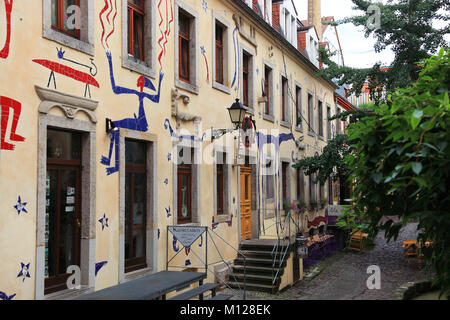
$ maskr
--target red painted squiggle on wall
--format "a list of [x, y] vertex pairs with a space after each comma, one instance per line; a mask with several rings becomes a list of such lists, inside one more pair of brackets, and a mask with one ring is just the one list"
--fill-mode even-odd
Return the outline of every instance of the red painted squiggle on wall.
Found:
[[9, 52], [11, 39], [11, 15], [13, 3], [13, 0], [4, 0], [6, 12], [6, 40], [4, 46], [0, 52], [0, 58], [5, 59], [9, 56]]

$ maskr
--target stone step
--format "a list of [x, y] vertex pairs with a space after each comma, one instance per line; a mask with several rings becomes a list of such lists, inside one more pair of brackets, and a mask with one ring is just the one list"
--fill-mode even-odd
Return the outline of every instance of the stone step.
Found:
[[[278, 268], [280, 265], [280, 259], [275, 260], [271, 258], [259, 258], [249, 257], [251, 258], [246, 258], [245, 261], [247, 267], [252, 266], [258, 266], [273, 267], [271, 266]], [[244, 265], [244, 259], [241, 257], [239, 257], [234, 260], [234, 265]], [[285, 260], [281, 263], [281, 267], [284, 267], [286, 264], [286, 260], [288, 259], [283, 259]]]
[[[251, 291], [258, 291], [263, 292], [274, 293], [278, 292], [279, 288], [279, 285], [273, 286], [269, 285], [257, 284], [249, 284], [247, 283], [245, 287], [246, 290]], [[240, 282], [228, 282], [229, 286], [236, 289], [240, 289], [243, 290], [244, 288], [244, 284]]]
[[[277, 270], [277, 268], [258, 266], [246, 266], [246, 274], [258, 275], [267, 276], [272, 276], [272, 274], [276, 274]], [[239, 274], [243, 274], [244, 272], [244, 266], [242, 265], [233, 265], [232, 267], [233, 273]], [[284, 268], [280, 268], [279, 276], [283, 275], [284, 271]]]

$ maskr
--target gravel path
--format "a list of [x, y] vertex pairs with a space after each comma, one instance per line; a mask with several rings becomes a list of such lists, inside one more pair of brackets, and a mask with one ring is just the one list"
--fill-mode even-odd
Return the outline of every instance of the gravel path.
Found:
[[[406, 267], [404, 253], [402, 246], [403, 240], [416, 239], [416, 232], [417, 224], [410, 224], [405, 226], [401, 231], [396, 241], [391, 240], [388, 244], [384, 238], [384, 234], [380, 233], [375, 240], [375, 248], [361, 254], [349, 252], [337, 252], [317, 265], [317, 269], [322, 271], [317, 275], [309, 280], [303, 280], [292, 287], [277, 295], [272, 295], [253, 291], [247, 292], [247, 299], [252, 300], [356, 300], [376, 300], [391, 299], [393, 292], [401, 286], [408, 282], [428, 279], [429, 275], [424, 271], [419, 270], [416, 264], [412, 263]], [[381, 275], [381, 289], [367, 289], [367, 280], [371, 274], [367, 273], [367, 268], [372, 265], [380, 266]]]

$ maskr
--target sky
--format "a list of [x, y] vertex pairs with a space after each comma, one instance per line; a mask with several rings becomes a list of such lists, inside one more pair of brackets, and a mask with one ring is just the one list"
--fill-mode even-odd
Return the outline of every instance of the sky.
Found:
[[[377, 54], [374, 49], [375, 39], [371, 37], [365, 39], [363, 28], [358, 28], [352, 24], [345, 24], [337, 27], [346, 66], [359, 68], [372, 67], [376, 62], [380, 62], [384, 65], [388, 65], [393, 61], [394, 55], [392, 51], [387, 49]], [[334, 16], [336, 20], [358, 14], [358, 11], [352, 10], [353, 4], [350, 0], [322, 0], [321, 12], [322, 16]], [[307, 20], [307, 0], [294, 0], [300, 19]]]

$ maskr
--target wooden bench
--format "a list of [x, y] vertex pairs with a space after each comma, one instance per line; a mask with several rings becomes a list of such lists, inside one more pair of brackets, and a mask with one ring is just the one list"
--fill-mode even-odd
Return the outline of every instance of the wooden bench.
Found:
[[188, 300], [193, 298], [199, 296], [199, 300], [203, 300], [203, 293], [210, 291], [212, 292], [212, 297], [216, 297], [216, 289], [221, 285], [217, 283], [207, 283], [187, 291], [168, 299], [169, 300]]
[[348, 248], [350, 250], [356, 251], [359, 252], [364, 248], [365, 240], [367, 239], [368, 235], [367, 233], [363, 233], [360, 229], [359, 231], [355, 230], [354, 230], [350, 237]]

